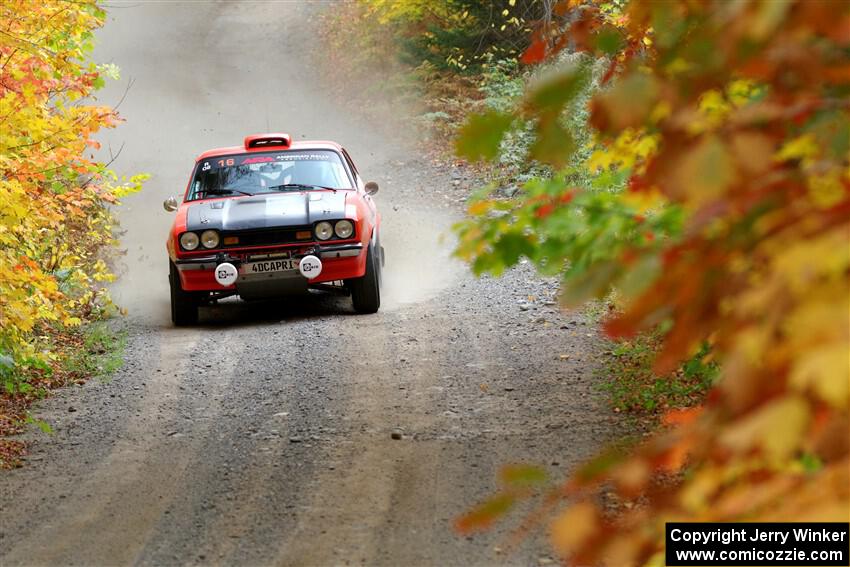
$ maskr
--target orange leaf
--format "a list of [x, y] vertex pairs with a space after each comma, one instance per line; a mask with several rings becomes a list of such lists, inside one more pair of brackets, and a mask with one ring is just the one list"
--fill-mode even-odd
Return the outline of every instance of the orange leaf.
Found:
[[549, 203], [538, 208], [535, 212], [535, 216], [540, 219], [545, 218], [550, 215], [554, 212], [555, 208], [553, 204]]
[[671, 410], [662, 416], [662, 423], [668, 426], [675, 425], [679, 426], [691, 423], [703, 413], [703, 406], [696, 406], [688, 408]]
[[541, 40], [537, 40], [530, 45], [522, 55], [520, 59], [523, 64], [533, 64], [538, 63], [545, 59], [547, 50], [545, 41]]
[[515, 497], [509, 494], [498, 494], [480, 504], [468, 513], [456, 520], [455, 525], [455, 529], [462, 534], [466, 534], [487, 529], [498, 519], [505, 515], [515, 504]]
[[569, 507], [552, 522], [550, 535], [552, 544], [556, 551], [562, 556], [570, 555], [576, 551], [595, 535], [599, 528], [599, 519], [597, 510], [591, 503], [583, 502]]

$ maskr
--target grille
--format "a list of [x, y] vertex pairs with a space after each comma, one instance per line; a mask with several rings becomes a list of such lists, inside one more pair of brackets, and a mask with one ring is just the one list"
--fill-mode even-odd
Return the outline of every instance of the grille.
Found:
[[296, 239], [296, 232], [303, 231], [310, 231], [312, 236], [312, 227], [306, 226], [304, 227], [292, 227], [282, 228], [262, 229], [247, 231], [235, 231], [222, 233], [222, 238], [235, 236], [239, 238], [238, 244], [226, 245], [226, 248], [249, 246], [284, 244], [309, 241], [313, 238], [300, 240]]

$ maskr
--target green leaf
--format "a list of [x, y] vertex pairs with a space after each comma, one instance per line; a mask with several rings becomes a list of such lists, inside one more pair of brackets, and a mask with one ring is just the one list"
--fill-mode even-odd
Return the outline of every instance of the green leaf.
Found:
[[800, 456], [798, 461], [805, 471], [806, 473], [811, 474], [819, 472], [823, 467], [823, 463], [817, 455], [812, 453], [806, 452]]
[[656, 40], [660, 46], [668, 48], [676, 44], [687, 29], [686, 24], [677, 11], [675, 4], [667, 2], [655, 2], [650, 4], [653, 29]]
[[619, 52], [623, 47], [625, 42], [622, 33], [616, 27], [608, 25], [600, 29], [595, 39], [596, 48], [600, 51], [608, 55], [613, 55]]
[[497, 494], [477, 506], [468, 513], [457, 520], [456, 527], [461, 533], [466, 533], [486, 529], [496, 520], [500, 518], [510, 511], [516, 501], [515, 495], [507, 494]]
[[592, 482], [609, 471], [623, 460], [627, 455], [627, 449], [622, 446], [612, 446], [585, 463], [578, 468], [574, 474], [574, 478], [581, 482]]
[[528, 488], [540, 486], [546, 484], [548, 480], [548, 474], [542, 467], [530, 465], [510, 465], [502, 468], [500, 472], [500, 480], [507, 488]]
[[498, 156], [501, 142], [505, 134], [512, 124], [514, 117], [509, 114], [496, 111], [489, 111], [483, 114], [473, 114], [461, 128], [456, 143], [456, 153], [460, 156], [475, 161], [483, 159], [492, 160]]
[[558, 113], [584, 89], [588, 83], [590, 78], [589, 68], [585, 65], [579, 65], [574, 68], [544, 80], [534, 87], [531, 93], [529, 103], [535, 108], [540, 111], [552, 113]]
[[640, 258], [628, 271], [626, 275], [618, 284], [618, 289], [627, 297], [636, 297], [648, 288], [657, 278], [661, 270], [662, 264], [660, 258], [656, 255], [649, 254]]
[[36, 425], [43, 433], [50, 435], [54, 434], [54, 431], [50, 424], [43, 420], [35, 418], [29, 415], [26, 416], [25, 423], [32, 424]]
[[510, 267], [517, 263], [521, 256], [532, 256], [534, 252], [534, 247], [526, 236], [514, 232], [503, 234], [495, 244], [495, 249], [499, 254], [505, 266]]
[[50, 424], [42, 420], [37, 419], [33, 421], [38, 428], [44, 433], [49, 435], [54, 433], [54, 431]]
[[566, 128], [562, 126], [556, 118], [552, 118], [540, 122], [537, 132], [537, 137], [530, 149], [530, 156], [539, 161], [559, 168], [567, 164], [575, 149], [575, 143], [572, 135]]
[[850, 122], [846, 114], [840, 111], [830, 110], [815, 115], [810, 123], [806, 125], [804, 131], [813, 134], [818, 146], [824, 149], [830, 159], [841, 160], [850, 150]]
[[566, 281], [561, 294], [561, 302], [569, 307], [579, 305], [588, 300], [603, 296], [609, 291], [610, 287], [620, 272], [619, 262], [614, 261], [605, 261], [594, 264], [583, 273]]

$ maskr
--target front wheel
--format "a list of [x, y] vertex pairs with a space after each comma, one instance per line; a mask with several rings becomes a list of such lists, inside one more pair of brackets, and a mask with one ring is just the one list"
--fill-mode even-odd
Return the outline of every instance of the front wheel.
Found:
[[195, 294], [183, 290], [181, 286], [178, 270], [174, 264], [170, 263], [169, 277], [172, 321], [175, 326], [184, 326], [197, 324], [198, 320], [198, 316], [199, 302]]
[[371, 244], [367, 249], [366, 266], [366, 271], [362, 277], [350, 280], [350, 286], [353, 305], [356, 312], [365, 314], [370, 313], [376, 313], [380, 306], [380, 272], [381, 268], [379, 263], [375, 257], [374, 248]]

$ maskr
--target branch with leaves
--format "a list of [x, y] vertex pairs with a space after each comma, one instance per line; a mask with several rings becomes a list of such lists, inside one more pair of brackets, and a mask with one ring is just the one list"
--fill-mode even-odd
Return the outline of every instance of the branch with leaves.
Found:
[[[610, 452], [587, 464], [552, 492], [566, 504], [551, 522], [552, 543], [560, 554], [575, 564], [633, 565], [663, 561], [664, 524], [668, 521], [847, 521], [850, 508], [850, 366], [850, 115], [846, 104], [850, 91], [850, 6], [840, 1], [804, 2], [632, 2], [624, 9], [572, 0], [558, 3], [522, 59], [529, 65], [555, 58], [562, 50], [573, 49], [606, 66], [601, 88], [590, 100], [589, 124], [596, 138], [592, 159], [577, 162], [564, 114], [586, 72], [582, 65], [569, 67], [530, 89], [520, 109], [470, 118], [457, 147], [470, 160], [497, 156], [504, 135], [519, 122], [534, 124], [536, 139], [532, 157], [565, 173], [529, 182], [517, 202], [485, 197], [470, 205], [470, 219], [459, 225], [460, 253], [479, 272], [499, 273], [526, 255], [544, 272], [563, 274], [563, 303], [572, 304], [619, 289], [624, 309], [604, 324], [610, 337], [629, 337], [649, 328], [665, 330], [655, 369], [666, 373], [709, 343], [722, 371], [703, 407], [669, 413], [665, 429], [631, 452]], [[622, 176], [623, 191], [572, 185], [569, 172], [579, 168], [596, 180]], [[463, 532], [486, 526], [510, 507], [478, 509], [458, 523]], [[594, 497], [603, 487], [633, 506], [613, 515]]]
[[120, 180], [105, 165], [84, 157], [87, 149], [100, 147], [92, 136], [102, 128], [113, 127], [120, 121], [114, 109], [90, 104], [89, 96], [104, 83], [101, 74], [114, 75], [115, 69], [98, 67], [87, 58], [92, 48], [93, 31], [103, 23], [104, 12], [92, 1], [73, 3], [29, 0], [0, 6], [0, 115], [3, 125], [0, 140], [0, 293], [0, 377], [7, 392], [15, 391], [27, 366], [51, 359], [49, 345], [35, 346], [39, 329], [72, 327], [100, 314], [110, 305], [104, 283], [113, 280], [102, 253], [113, 245], [113, 220], [109, 208], [123, 196], [139, 189], [146, 175]]

